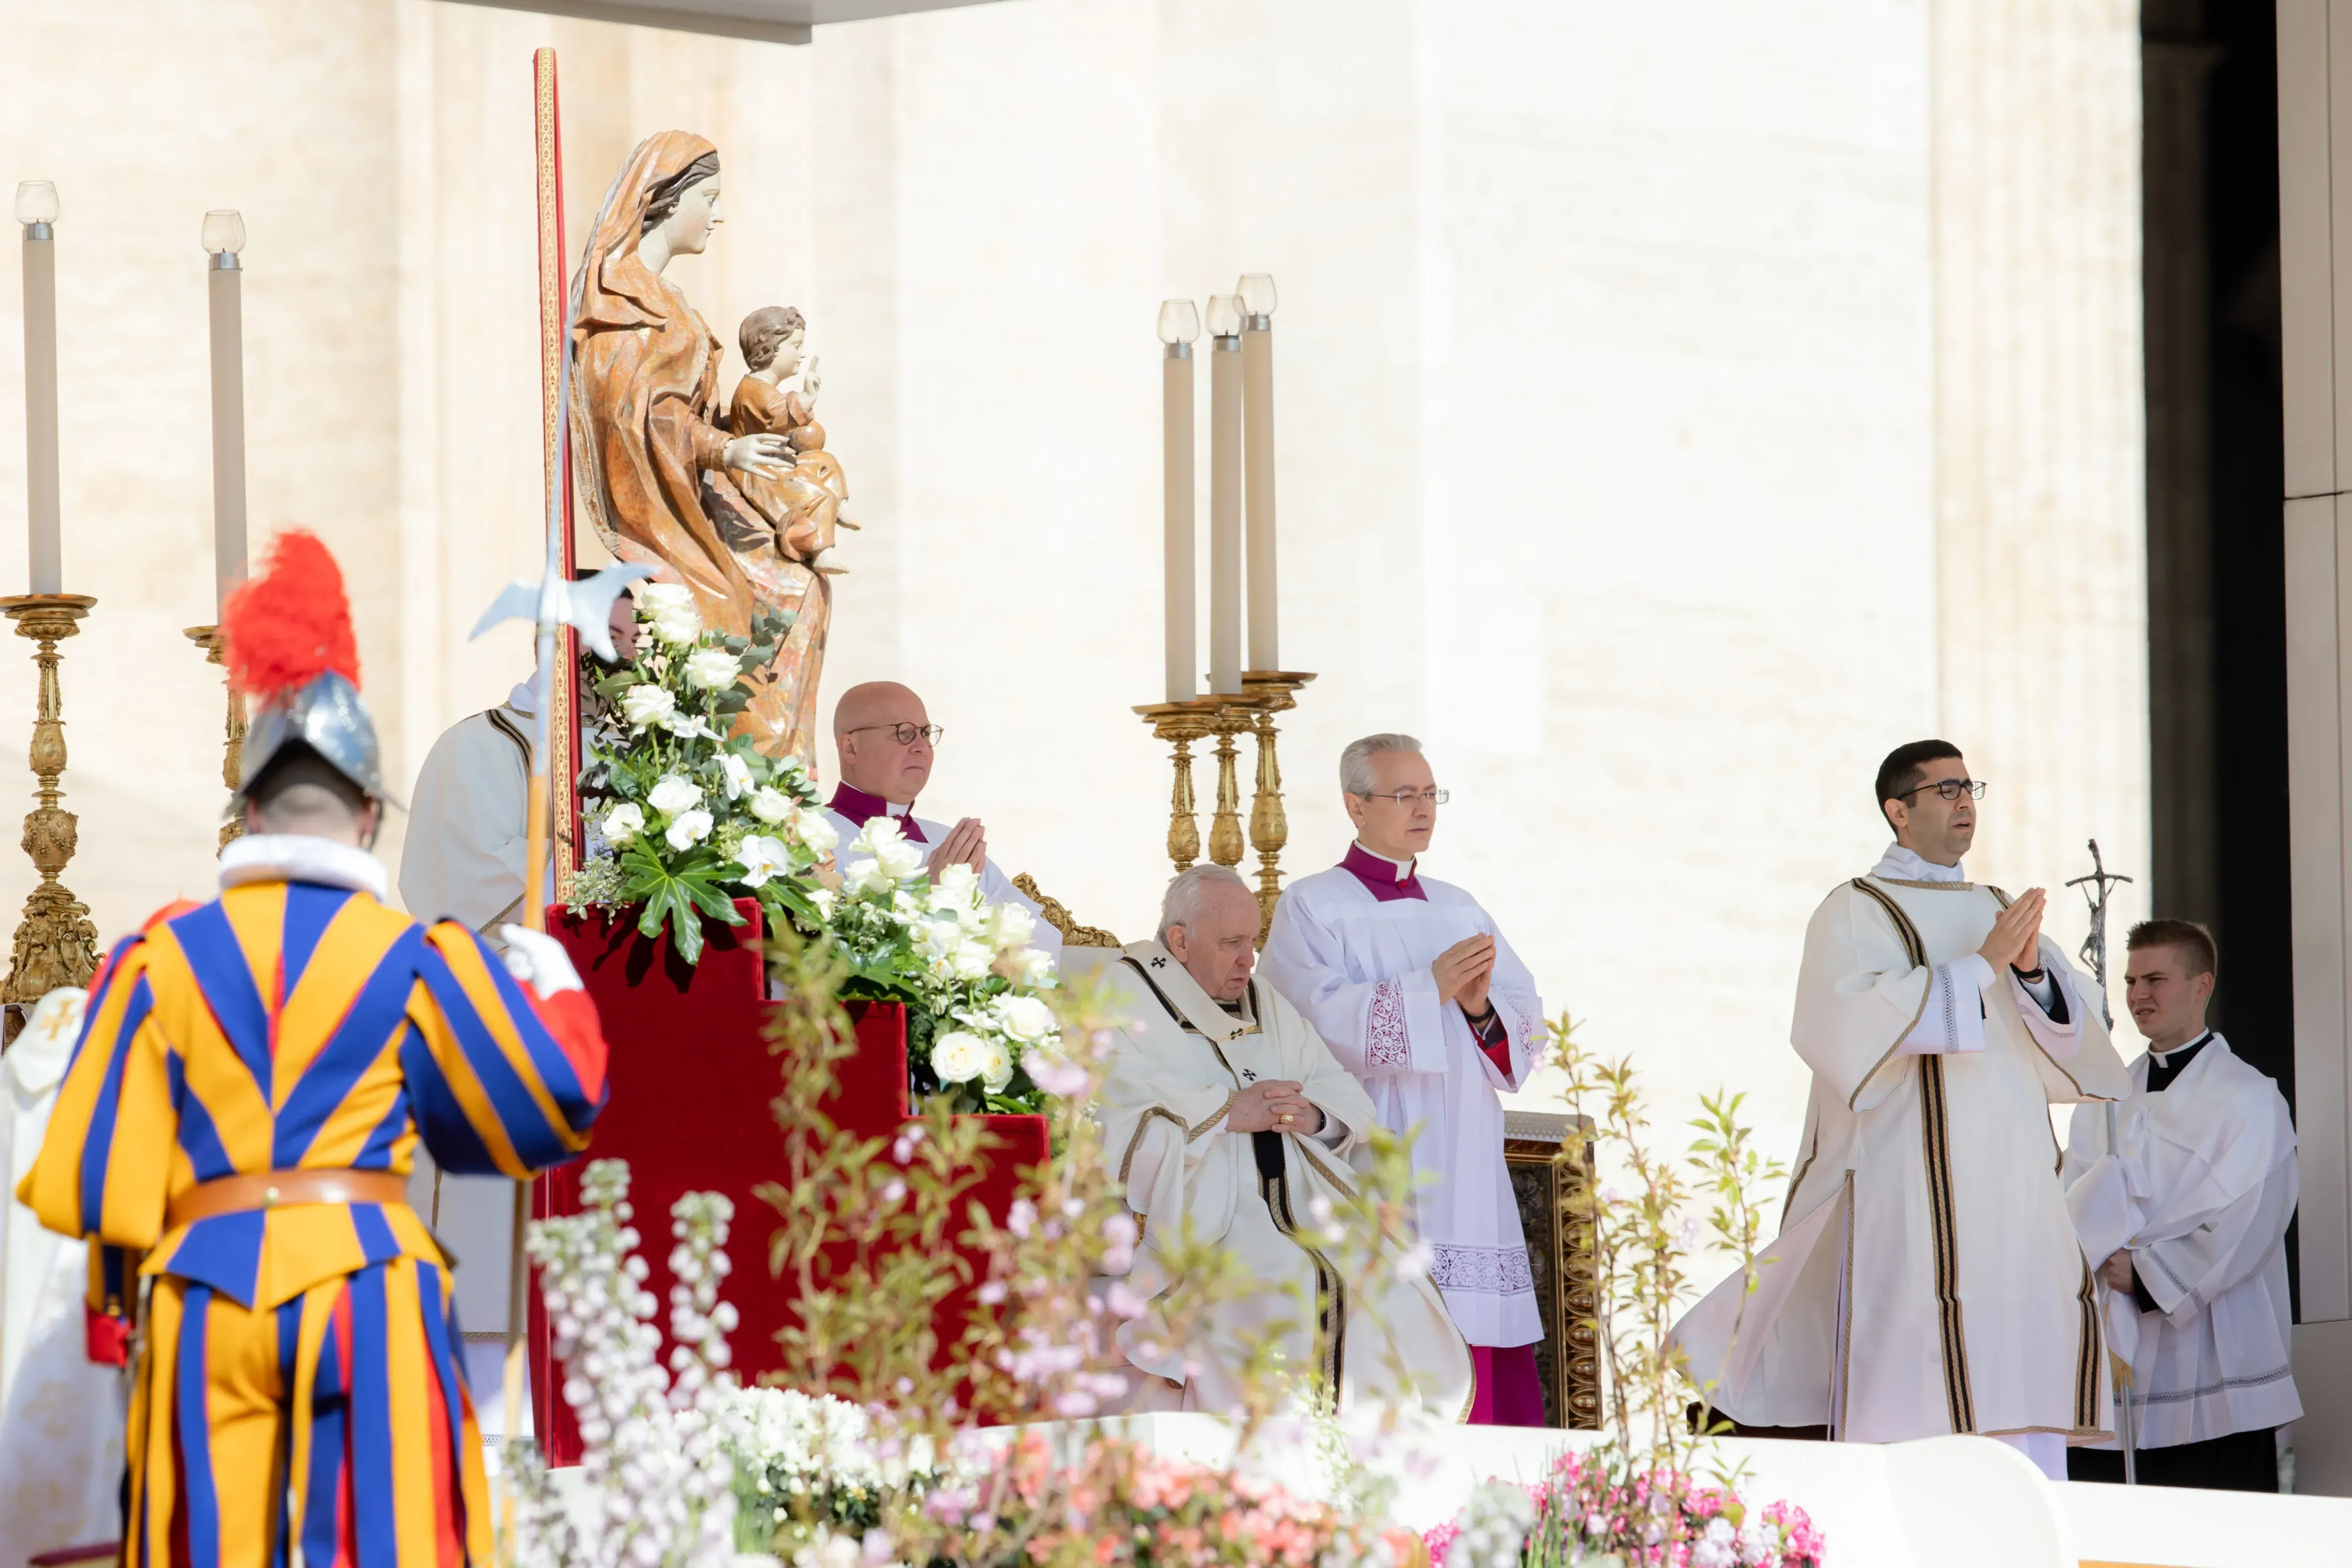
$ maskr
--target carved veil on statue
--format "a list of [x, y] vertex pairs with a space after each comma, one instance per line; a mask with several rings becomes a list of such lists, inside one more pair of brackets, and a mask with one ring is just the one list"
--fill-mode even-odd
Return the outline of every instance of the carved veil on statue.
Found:
[[816, 692], [830, 615], [830, 586], [814, 557], [828, 543], [786, 534], [742, 489], [791, 482], [800, 455], [784, 435], [763, 432], [730, 435], [719, 382], [723, 346], [663, 269], [675, 255], [700, 253], [721, 219], [718, 150], [700, 136], [673, 130], [639, 143], [607, 193], [572, 286], [576, 391], [571, 407], [575, 493], [604, 543], [617, 559], [655, 564], [662, 579], [691, 588], [705, 623], [744, 635], [761, 607], [793, 613], [793, 628], [739, 724], [764, 754], [814, 759]]

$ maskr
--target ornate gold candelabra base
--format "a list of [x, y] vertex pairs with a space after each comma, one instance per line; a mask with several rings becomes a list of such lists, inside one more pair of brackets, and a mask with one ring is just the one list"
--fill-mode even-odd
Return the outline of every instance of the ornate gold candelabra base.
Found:
[[[232, 796], [241, 784], [243, 746], [247, 724], [243, 703], [233, 686], [226, 687], [226, 713], [222, 778]], [[208, 664], [218, 666], [224, 664], [224, 645], [218, 626], [200, 626], [185, 629], [184, 635], [206, 652]], [[220, 831], [218, 844], [222, 848], [243, 834], [242, 821], [232, 813]]]
[[1286, 844], [1287, 824], [1282, 796], [1275, 716], [1296, 706], [1296, 693], [1317, 677], [1310, 673], [1249, 670], [1243, 674], [1244, 690], [1253, 708], [1253, 727], [1256, 739], [1257, 768], [1250, 825], [1250, 844], [1259, 854], [1257, 898], [1261, 912], [1260, 946], [1266, 941], [1281, 891], [1279, 855]]
[[1191, 743], [1206, 737], [1218, 706], [1213, 702], [1197, 699], [1188, 703], [1164, 703], [1138, 706], [1133, 710], [1150, 724], [1157, 738], [1172, 743], [1174, 773], [1166, 849], [1176, 872], [1180, 873], [1196, 862], [1202, 846], [1196, 818], [1192, 767]]
[[0, 598], [0, 609], [17, 623], [18, 635], [36, 641], [40, 685], [28, 762], [38, 781], [37, 808], [25, 820], [22, 846], [41, 875], [15, 935], [11, 967], [0, 992], [6, 1008], [5, 1037], [13, 1039], [33, 1004], [53, 988], [86, 985], [98, 965], [97, 935], [87, 908], [61, 883], [58, 876], [78, 848], [78, 818], [61, 808], [58, 779], [68, 761], [61, 715], [58, 643], [78, 633], [78, 623], [96, 602], [91, 597], [62, 594], [29, 594]]
[[1207, 845], [1211, 861], [1233, 868], [1243, 859], [1245, 840], [1240, 813], [1235, 738], [1245, 733], [1256, 737], [1257, 768], [1246, 841], [1259, 854], [1257, 899], [1261, 913], [1260, 942], [1265, 939], [1281, 891], [1279, 857], [1287, 841], [1287, 821], [1282, 798], [1275, 716], [1296, 706], [1296, 694], [1316, 676], [1301, 672], [1261, 671], [1244, 673], [1243, 693], [1136, 706], [1158, 737], [1173, 744], [1174, 778], [1167, 851], [1180, 874], [1198, 861], [1202, 846], [1197, 821], [1192, 771], [1192, 743], [1213, 736], [1216, 740], [1216, 790]]

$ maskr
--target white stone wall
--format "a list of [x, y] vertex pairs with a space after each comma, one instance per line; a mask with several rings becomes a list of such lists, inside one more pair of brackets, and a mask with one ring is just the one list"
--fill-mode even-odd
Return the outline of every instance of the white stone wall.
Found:
[[[854, 489], [826, 688], [886, 674], [911, 681], [950, 730], [927, 809], [985, 816], [997, 858], [1123, 935], [1144, 931], [1164, 873], [1165, 757], [1126, 709], [1159, 695], [1158, 300], [1276, 274], [1286, 663], [1322, 673], [1285, 730], [1294, 868], [1327, 865], [1345, 843], [1330, 769], [1339, 745], [1372, 728], [1421, 733], [1454, 795], [1428, 869], [1474, 888], [1594, 1045], [1642, 1060], [1670, 1110], [1726, 1079], [1748, 1087], [1776, 1153], [1793, 1142], [1804, 1081], [1784, 1042], [1791, 969], [1811, 907], [1880, 848], [1868, 779], [1891, 745], [1948, 732], [1990, 779], [1984, 870], [2011, 886], [2063, 879], [2094, 832], [2123, 870], [2145, 870], [2147, 778], [2139, 530], [2136, 25], [2115, 3], [2067, 13], [1874, 0], [1605, 6], [1544, 0], [1028, 0], [823, 30], [809, 48], [711, 40], [415, 0], [171, 7], [0, 0], [0, 175], [60, 182], [68, 580], [102, 602], [67, 670], [85, 851], [70, 877], [110, 933], [173, 892], [200, 890], [213, 810], [211, 688], [177, 630], [205, 616], [206, 443], [198, 216], [215, 204], [247, 213], [255, 517], [316, 524], [353, 568], [370, 685], [403, 775], [442, 726], [499, 697], [526, 656], [520, 632], [458, 642], [498, 581], [532, 570], [540, 510], [529, 50], [562, 50], [568, 209], [574, 246], [631, 143], [676, 124], [720, 145], [727, 220], [710, 252], [673, 270], [723, 338], [754, 307], [801, 305], [827, 373], [820, 412]], [[22, 733], [31, 685], [0, 666], [0, 737]], [[0, 536], [22, 491], [17, 448], [0, 441]], [[16, 426], [16, 379], [0, 371], [0, 425]], [[0, 309], [0, 366], [16, 364], [16, 319]], [[0, 908], [29, 880], [0, 858]]]

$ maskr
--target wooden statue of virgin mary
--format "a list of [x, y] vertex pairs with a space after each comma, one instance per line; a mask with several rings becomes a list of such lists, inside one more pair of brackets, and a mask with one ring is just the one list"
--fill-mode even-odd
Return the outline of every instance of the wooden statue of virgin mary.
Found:
[[605, 546], [617, 559], [652, 563], [659, 578], [691, 589], [706, 624], [742, 635], [761, 608], [793, 613], [793, 631], [739, 724], [763, 753], [814, 760], [815, 703], [831, 606], [827, 576], [780, 539], [776, 527], [742, 497], [728, 471], [774, 479], [790, 475], [796, 455], [782, 435], [729, 434], [719, 380], [723, 346], [664, 270], [673, 256], [701, 253], [721, 220], [719, 152], [699, 135], [672, 130], [648, 137], [635, 149], [604, 201], [572, 285], [574, 390], [571, 411], [575, 493]]

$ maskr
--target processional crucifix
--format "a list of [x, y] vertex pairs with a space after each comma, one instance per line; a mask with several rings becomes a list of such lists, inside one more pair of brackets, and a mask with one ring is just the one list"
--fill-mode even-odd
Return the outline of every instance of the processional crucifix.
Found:
[[[2115, 886], [2131, 882], [2133, 878], [2105, 872], [2098, 844], [2095, 838], [2086, 843], [2095, 866], [2092, 873], [2068, 881], [2067, 887], [2082, 887], [2090, 910], [2089, 929], [2077, 955], [2090, 968], [2098, 988], [2103, 1021], [2112, 1030], [2113, 1021], [2106, 988], [2106, 917], [2108, 903]], [[2126, 1484], [2136, 1484], [2136, 1416], [2131, 1403], [2129, 1373], [2118, 1364], [2116, 1368]], [[2116, 1148], [2117, 1121], [2116, 1103], [2110, 1101], [2105, 1107], [2107, 1147], [2111, 1155]]]

